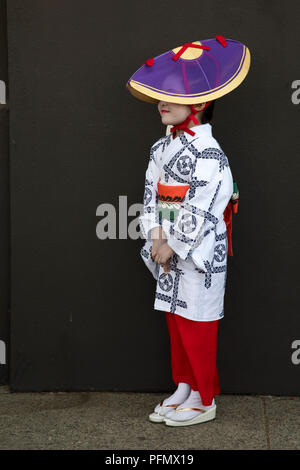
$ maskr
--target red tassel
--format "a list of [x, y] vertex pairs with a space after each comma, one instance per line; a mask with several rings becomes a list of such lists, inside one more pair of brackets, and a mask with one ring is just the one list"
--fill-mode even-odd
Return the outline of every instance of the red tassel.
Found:
[[153, 66], [154, 62], [154, 60], [155, 59], [152, 58], [148, 59], [145, 63], [144, 61], [143, 66], [145, 64], [149, 66]]
[[217, 35], [216, 34], [216, 38], [219, 43], [224, 47], [228, 46], [227, 45], [227, 41], [226, 40], [223, 36]]

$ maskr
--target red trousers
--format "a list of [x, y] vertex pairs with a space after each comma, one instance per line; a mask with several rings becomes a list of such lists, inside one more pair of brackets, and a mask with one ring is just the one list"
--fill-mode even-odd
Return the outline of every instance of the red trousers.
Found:
[[172, 377], [177, 386], [180, 381], [189, 384], [194, 391], [199, 391], [204, 406], [209, 406], [213, 398], [220, 393], [219, 379], [216, 362], [217, 354], [217, 335], [219, 320], [206, 322], [189, 320], [179, 315], [165, 311], [170, 338], [171, 355]]

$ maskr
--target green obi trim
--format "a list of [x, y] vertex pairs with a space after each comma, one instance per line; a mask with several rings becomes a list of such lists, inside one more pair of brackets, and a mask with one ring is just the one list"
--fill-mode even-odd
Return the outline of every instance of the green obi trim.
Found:
[[159, 218], [160, 220], [165, 219], [169, 220], [173, 223], [178, 215], [181, 206], [181, 202], [167, 202], [158, 200], [158, 206]]
[[234, 180], [233, 185], [233, 192], [232, 199], [234, 200], [239, 198], [239, 192], [237, 183]]

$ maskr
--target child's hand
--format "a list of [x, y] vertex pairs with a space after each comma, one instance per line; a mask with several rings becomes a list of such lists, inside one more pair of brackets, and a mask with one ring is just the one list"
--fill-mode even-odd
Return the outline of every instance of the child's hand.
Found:
[[154, 260], [154, 258], [157, 254], [158, 250], [163, 244], [167, 242], [167, 239], [163, 230], [161, 226], [160, 227], [156, 227], [153, 229], [152, 230], [152, 238], [153, 242], [152, 249], [152, 257]]
[[170, 272], [171, 268], [170, 267], [170, 259], [163, 265], [164, 271], [165, 273]]
[[174, 251], [168, 244], [169, 243], [164, 243], [159, 247], [155, 256], [154, 255], [152, 256], [155, 262], [160, 263], [158, 264], [164, 265], [164, 269], [165, 273], [170, 271], [169, 261], [175, 252]]
[[158, 250], [161, 246], [167, 242], [167, 240], [161, 240], [155, 239], [157, 240], [153, 240], [152, 251], [152, 256], [153, 258], [157, 255], [158, 251]]

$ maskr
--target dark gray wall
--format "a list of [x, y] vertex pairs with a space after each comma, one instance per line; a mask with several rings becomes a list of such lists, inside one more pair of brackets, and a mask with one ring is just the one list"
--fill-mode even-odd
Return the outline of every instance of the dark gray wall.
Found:
[[165, 1], [100, 2], [96, 0], [9, 0], [8, 5], [8, 38], [10, 90], [10, 141], [12, 232], [12, 304], [10, 382], [12, 391], [87, 390], [159, 391], [172, 389], [168, 335], [163, 312], [153, 310], [155, 282], [139, 255], [143, 240], [119, 239], [98, 240], [96, 208], [104, 202], [118, 206], [119, 195], [127, 195], [127, 206], [143, 200], [144, 180], [150, 147], [164, 132], [155, 106], [135, 100], [125, 88], [126, 81], [145, 60], [186, 42], [213, 37], [217, 34], [244, 42], [252, 53], [251, 70], [245, 82], [236, 90], [217, 102], [213, 132], [229, 158], [234, 178], [240, 189], [239, 213], [233, 220], [233, 240], [234, 258], [230, 257], [225, 305], [225, 317], [220, 323], [218, 356], [222, 393], [300, 394], [299, 367], [291, 361], [293, 341], [299, 339], [298, 284], [298, 246], [299, 228], [297, 212], [299, 169], [299, 107], [291, 102], [291, 83], [299, 77], [298, 52], [299, 48], [298, 21], [300, 8], [297, 1], [218, 1], [202, 2], [192, 0], [184, 5], [179, 0]]
[[6, 1], [0, 0], [0, 80], [5, 83], [6, 91], [6, 102], [1, 100], [0, 107], [0, 219], [1, 223], [0, 236], [0, 333], [0, 384], [6, 384], [8, 380], [9, 333], [9, 315], [10, 262], [10, 225], [9, 202], [9, 166], [8, 143], [8, 75], [7, 52], [6, 10]]

